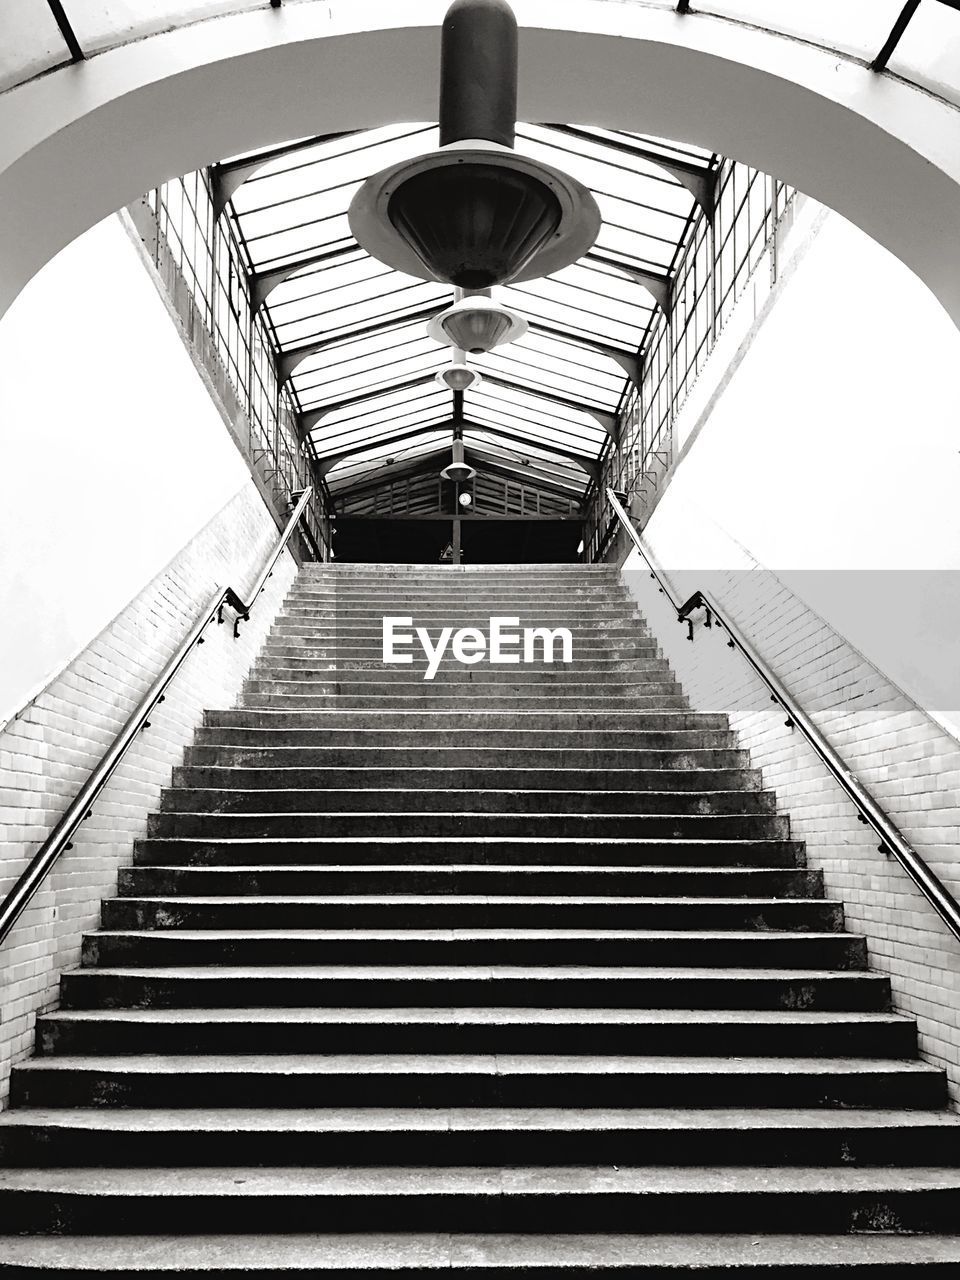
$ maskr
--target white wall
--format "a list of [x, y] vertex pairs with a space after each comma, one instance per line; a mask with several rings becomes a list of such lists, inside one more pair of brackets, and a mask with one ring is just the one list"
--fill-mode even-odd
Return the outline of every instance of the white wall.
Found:
[[110, 218], [73, 243], [39, 273], [0, 323], [0, 665], [0, 724], [97, 634], [248, 480], [245, 466], [207, 394], [135, 249], [118, 218]]
[[708, 569], [727, 570], [758, 563], [776, 574], [897, 684], [947, 723], [960, 724], [960, 573], [960, 393], [960, 335], [932, 295], [901, 263], [838, 216], [829, 214], [675, 472], [646, 532], [668, 568], [690, 570], [689, 586]]

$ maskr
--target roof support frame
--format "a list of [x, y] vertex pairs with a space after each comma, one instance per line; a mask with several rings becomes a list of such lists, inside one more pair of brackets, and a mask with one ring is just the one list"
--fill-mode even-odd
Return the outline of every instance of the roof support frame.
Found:
[[688, 190], [708, 218], [712, 218], [715, 206], [715, 196], [717, 173], [715, 167], [705, 168], [684, 161], [678, 157], [665, 157], [651, 148], [646, 148], [638, 143], [600, 138], [585, 130], [566, 124], [548, 123], [544, 127], [594, 145], [609, 148], [644, 160], [658, 166], [671, 175]]
[[453, 298], [441, 303], [435, 303], [406, 314], [398, 314], [344, 333], [310, 342], [281, 352], [278, 362], [278, 379], [281, 384], [287, 381], [303, 361], [341, 343], [346, 343], [403, 325], [431, 319], [452, 304]]
[[665, 315], [669, 314], [672, 303], [673, 283], [669, 274], [657, 272], [639, 265], [610, 258], [591, 250], [586, 256], [587, 260], [607, 267], [622, 273], [647, 290]]
[[315, 266], [322, 266], [342, 259], [360, 251], [360, 245], [353, 243], [342, 247], [310, 255], [277, 268], [251, 272], [249, 278], [251, 306], [255, 313], [261, 308], [273, 290], [300, 271]]
[[565, 498], [579, 506], [582, 502], [583, 493], [555, 479], [543, 475], [532, 468], [518, 463], [515, 471], [509, 464], [509, 460], [500, 458], [472, 445], [465, 444], [465, 455], [469, 461], [482, 464], [477, 468], [521, 484], [527, 483], [531, 487]]
[[369, 390], [336, 402], [330, 402], [300, 414], [300, 433], [302, 439], [321, 421], [332, 412], [403, 391], [416, 388], [434, 380], [434, 371], [398, 382], [383, 384]]
[[539, 321], [529, 320], [528, 325], [532, 333], [564, 341], [587, 350], [591, 350], [608, 357], [618, 364], [635, 385], [639, 385], [642, 369], [642, 363], [640, 355], [600, 340], [574, 334], [562, 328]]
[[613, 411], [594, 406], [551, 392], [512, 381], [490, 373], [484, 373], [484, 381], [490, 385], [544, 399], [568, 409], [594, 417], [615, 442], [618, 438], [618, 415]]

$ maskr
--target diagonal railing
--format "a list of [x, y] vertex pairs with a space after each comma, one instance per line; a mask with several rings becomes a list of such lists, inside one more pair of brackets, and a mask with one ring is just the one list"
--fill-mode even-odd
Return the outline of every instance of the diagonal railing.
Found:
[[164, 699], [168, 687], [193, 649], [204, 642], [203, 632], [215, 618], [222, 623], [225, 606], [235, 611], [234, 636], [238, 636], [240, 623], [247, 620], [283, 552], [302, 519], [313, 492], [312, 488], [306, 488], [302, 493], [280, 537], [257, 578], [246, 601], [231, 587], [217, 588], [196, 618], [190, 629], [166, 663], [95, 768], [0, 906], [0, 945], [5, 940], [61, 855], [72, 846], [72, 838], [83, 821], [90, 816], [93, 807], [138, 734], [150, 726], [149, 716]]
[[616, 492], [608, 487], [607, 496], [621, 524], [663, 593], [676, 612], [678, 621], [688, 623], [689, 639], [693, 638], [691, 614], [701, 608], [707, 611], [707, 617], [726, 631], [729, 646], [737, 649], [769, 691], [772, 700], [785, 710], [787, 726], [798, 729], [837, 782], [856, 806], [860, 820], [873, 829], [881, 841], [880, 849], [897, 860], [955, 937], [960, 941], [960, 904], [935, 873], [906, 839], [865, 786], [848, 767], [842, 758], [742, 632], [706, 590], [697, 590], [683, 603], [674, 594], [662, 570], [644, 543]]

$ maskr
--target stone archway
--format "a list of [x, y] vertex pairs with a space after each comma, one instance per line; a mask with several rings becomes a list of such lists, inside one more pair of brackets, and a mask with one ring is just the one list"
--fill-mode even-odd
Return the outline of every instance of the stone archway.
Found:
[[[0, 96], [0, 313], [36, 271], [71, 239], [157, 182], [233, 153], [301, 136], [394, 121], [433, 118], [436, 108], [438, 28], [404, 16], [405, 4], [345, 0], [332, 4], [299, 4], [211, 19], [124, 46], [52, 73]], [[646, 132], [706, 146], [776, 174], [844, 215], [912, 268], [960, 325], [960, 111], [937, 98], [826, 50], [719, 20], [597, 0], [516, 0], [521, 29], [521, 116], [526, 119], [575, 121]]]

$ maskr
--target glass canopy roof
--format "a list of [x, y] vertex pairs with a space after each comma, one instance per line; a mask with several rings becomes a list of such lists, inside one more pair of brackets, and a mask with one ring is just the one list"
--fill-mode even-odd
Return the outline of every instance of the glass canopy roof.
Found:
[[[220, 209], [232, 220], [251, 276], [252, 297], [276, 340], [282, 376], [300, 412], [300, 422], [333, 494], [413, 470], [448, 451], [455, 406], [452, 393], [434, 377], [451, 353], [428, 339], [425, 322], [453, 300], [451, 288], [392, 271], [366, 255], [351, 237], [346, 212], [355, 190], [368, 175], [400, 159], [436, 147], [436, 125], [419, 122], [308, 140], [229, 159], [213, 168]], [[524, 339], [473, 361], [484, 377], [463, 403], [464, 442], [475, 465], [550, 483], [552, 490], [579, 498], [592, 480], [683, 240], [719, 158], [700, 150], [630, 133], [544, 123], [519, 125], [516, 148], [566, 170], [593, 191], [604, 221], [596, 246], [582, 260], [547, 279], [506, 287], [497, 295], [531, 322]], [[646, 7], [687, 10], [816, 44], [960, 102], [960, 0], [683, 0], [642, 0]], [[316, 4], [313, 0], [5, 0], [0, 8], [0, 92], [51, 69], [186, 25], [259, 8]], [[405, 0], [404, 16], [436, 20], [436, 4]], [[601, 0], [628, 5], [640, 0]]]
[[[894, 47], [881, 62], [890, 72], [960, 103], [960, 20], [955, 13], [959, 0], [746, 0], [697, 0], [688, 7], [697, 12], [799, 38], [871, 64], [902, 25]], [[4, 0], [0, 8], [0, 91], [66, 63], [196, 22], [271, 6], [324, 3], [328, 0]], [[423, 0], [404, 0], [405, 15], [436, 21], [436, 7]], [[679, 0], [642, 0], [646, 7], [676, 9]], [[640, 0], [605, 0], [609, 3], [636, 3]]]
[[[451, 359], [451, 351], [428, 338], [426, 321], [453, 301], [452, 287], [407, 276], [369, 257], [351, 237], [346, 212], [356, 189], [371, 172], [439, 145], [435, 124], [406, 124], [298, 142], [229, 159], [213, 168], [214, 187], [248, 257], [254, 301], [263, 307], [309, 437], [333, 496], [374, 476], [411, 469], [450, 449], [454, 394], [434, 376]], [[516, 149], [562, 167], [592, 189], [604, 219], [597, 244], [582, 260], [549, 278], [501, 288], [496, 296], [527, 319], [531, 328], [521, 340], [470, 360], [484, 379], [463, 398], [464, 441], [470, 458], [533, 482], [536, 475], [578, 497], [586, 492], [638, 355], [705, 181], [718, 162], [710, 153], [636, 135], [576, 126], [519, 124]]]

